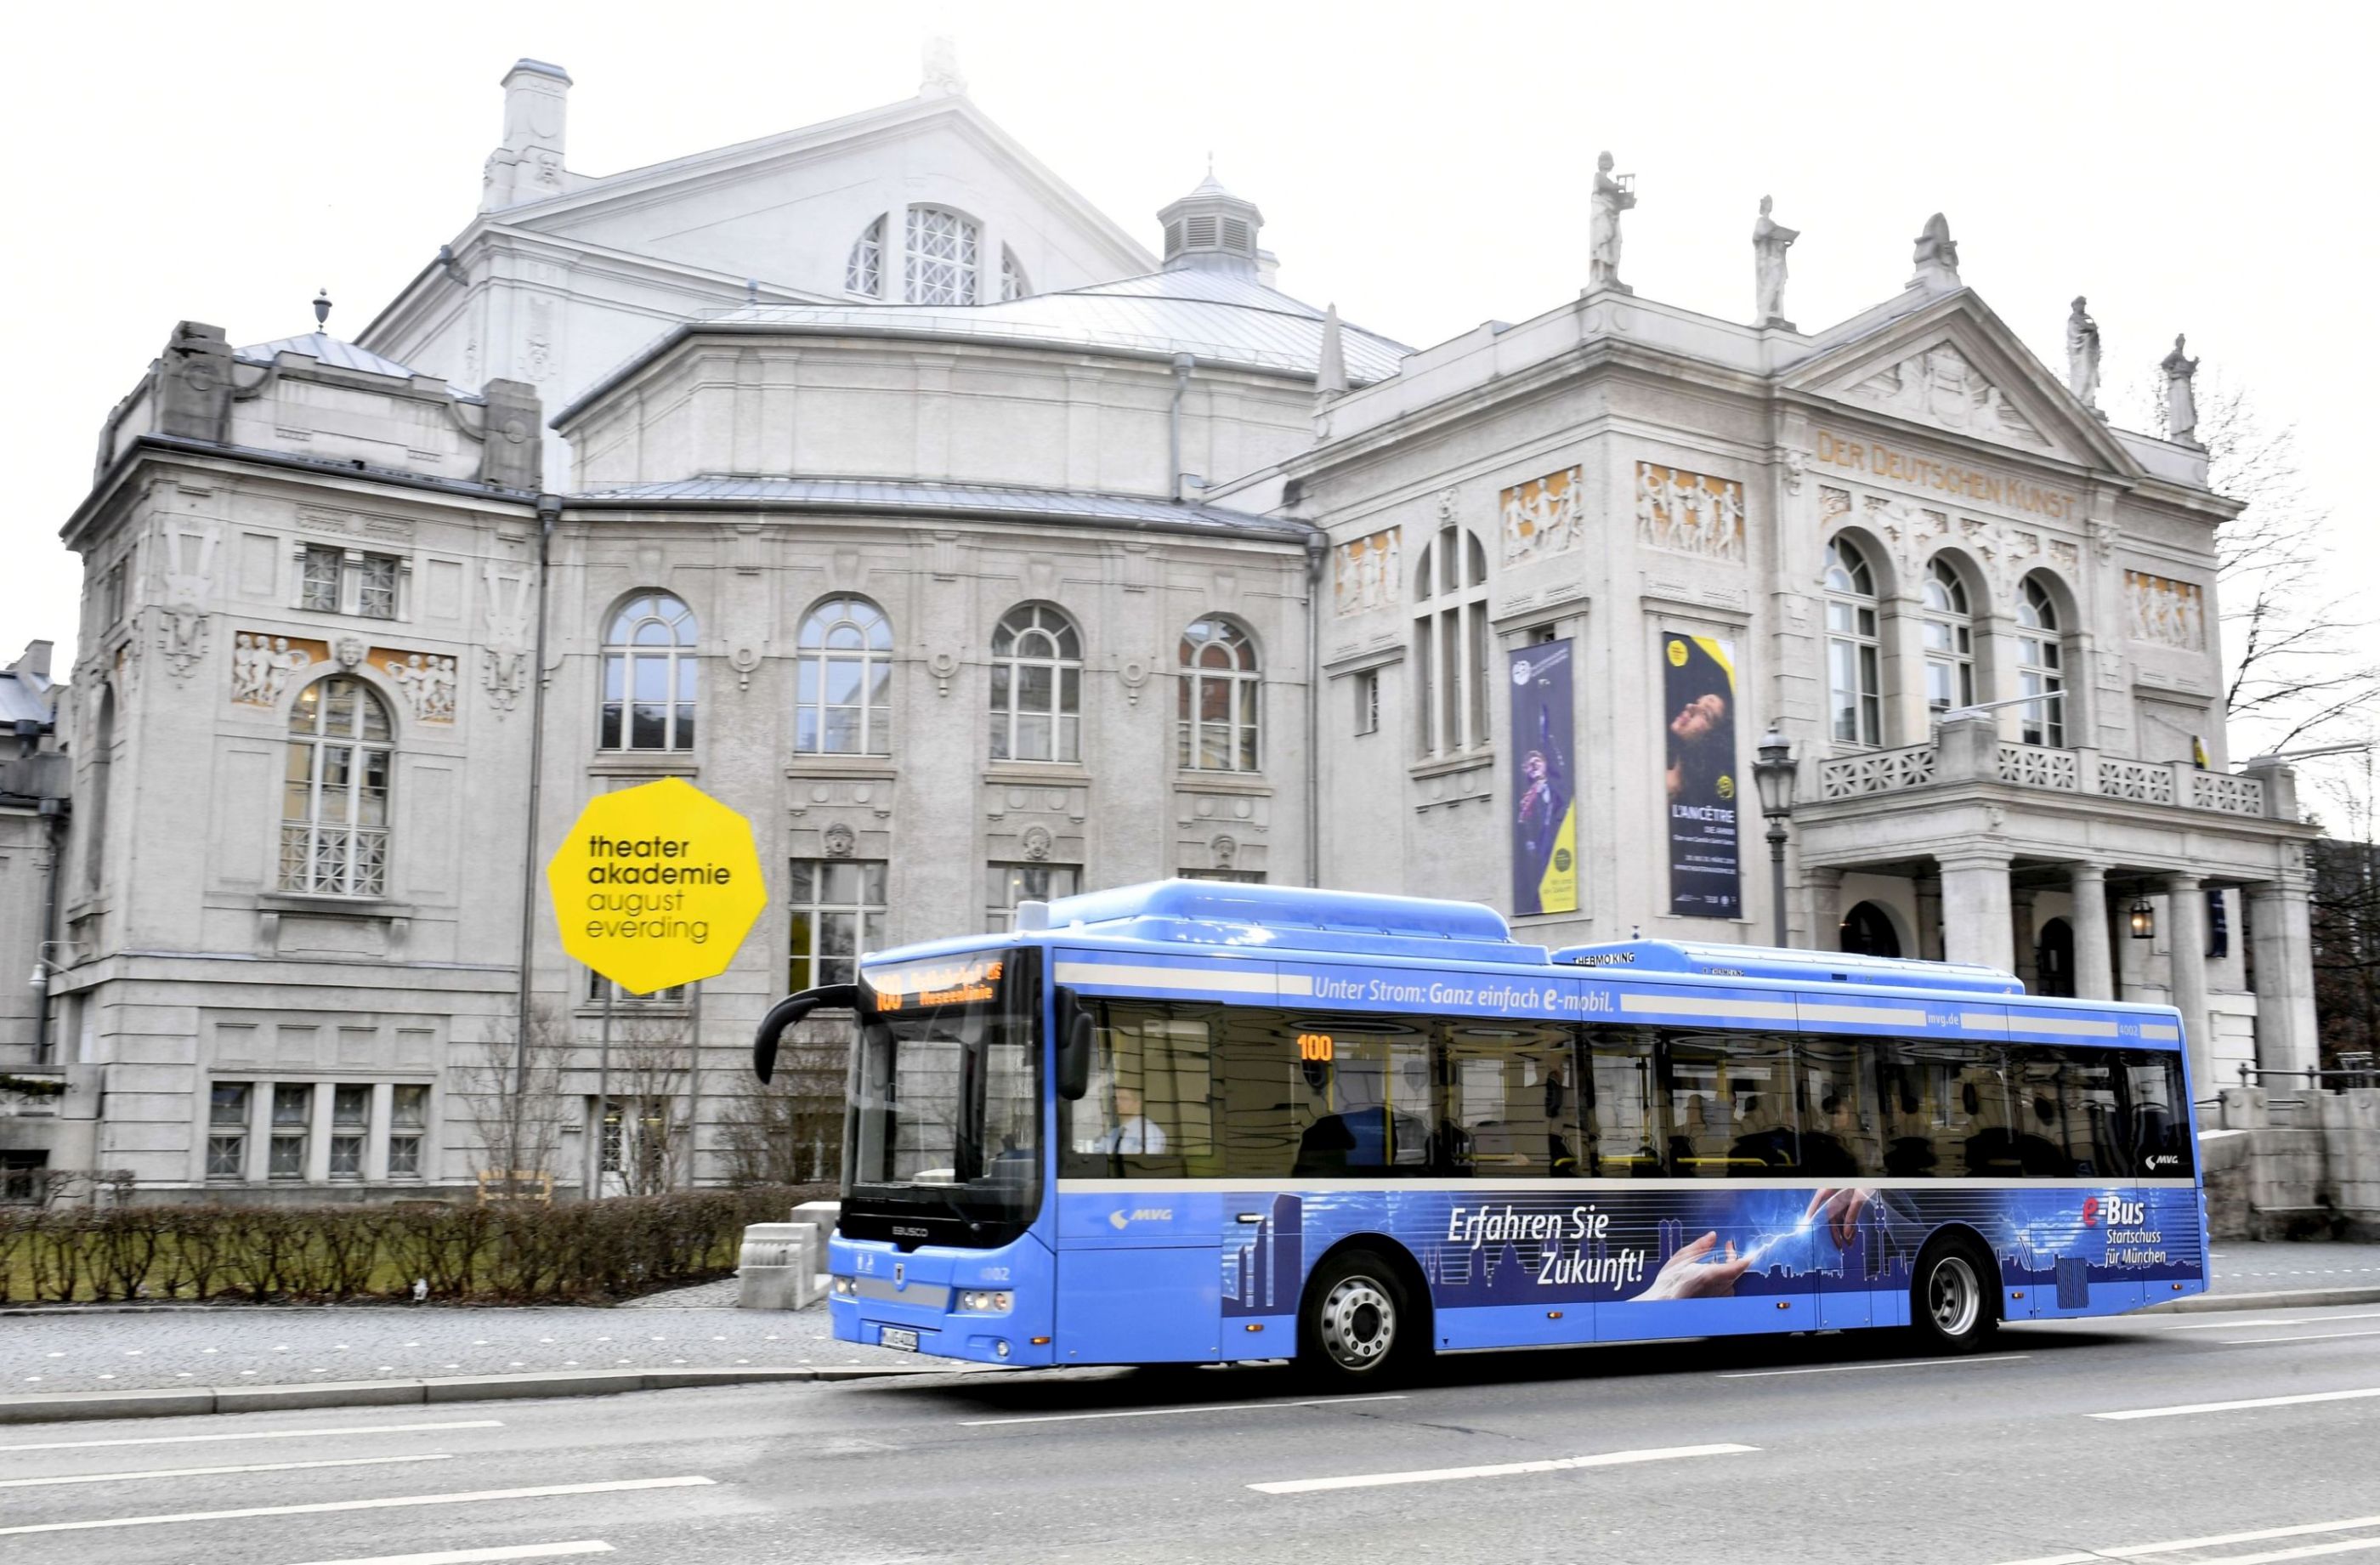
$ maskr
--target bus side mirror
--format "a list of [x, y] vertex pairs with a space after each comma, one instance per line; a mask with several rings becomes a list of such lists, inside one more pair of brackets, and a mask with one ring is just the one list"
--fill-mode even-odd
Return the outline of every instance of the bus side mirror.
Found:
[[1060, 1011], [1060, 1044], [1057, 1053], [1057, 1074], [1056, 1089], [1059, 1097], [1069, 1101], [1079, 1100], [1087, 1095], [1095, 1039], [1095, 1025], [1091, 1013], [1080, 1007], [1071, 995], [1062, 997]]
[[763, 1085], [771, 1082], [782, 1034], [820, 1007], [857, 1010], [859, 1002], [858, 986], [846, 984], [824, 986], [802, 991], [778, 1002], [764, 1017], [754, 1037], [754, 1071]]

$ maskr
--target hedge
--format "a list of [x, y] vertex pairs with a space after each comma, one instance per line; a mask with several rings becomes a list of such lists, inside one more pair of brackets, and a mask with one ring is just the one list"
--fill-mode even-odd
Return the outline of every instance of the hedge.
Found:
[[436, 1304], [601, 1302], [725, 1275], [737, 1264], [742, 1231], [751, 1223], [784, 1220], [794, 1205], [832, 1194], [819, 1186], [759, 1185], [551, 1205], [530, 1204], [277, 1207], [232, 1205], [0, 1207], [0, 1304], [159, 1299], [316, 1302], [408, 1298], [418, 1278]]

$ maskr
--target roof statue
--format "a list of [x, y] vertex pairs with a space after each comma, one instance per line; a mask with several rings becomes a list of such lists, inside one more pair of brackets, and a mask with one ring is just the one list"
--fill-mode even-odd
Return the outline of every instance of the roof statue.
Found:
[[2172, 351], [2159, 364], [2165, 379], [2165, 407], [2167, 438], [2179, 444], [2200, 446], [2194, 432], [2199, 419], [2195, 404], [2193, 382], [2199, 360], [2185, 356], [2186, 334], [2177, 334]]
[[1327, 307], [1322, 329], [1317, 385], [1318, 395], [1326, 398], [1345, 394], [1349, 389], [1342, 327], [1334, 302]]
[[964, 96], [966, 91], [966, 82], [958, 67], [954, 42], [948, 35], [936, 35], [929, 40], [924, 50], [923, 75], [920, 89], [920, 96]]
[[1939, 212], [1930, 216], [1914, 242], [1914, 273], [1908, 286], [1941, 292], [1953, 291], [1963, 285], [1958, 273], [1958, 245], [1951, 237], [1945, 215]]
[[1593, 188], [1588, 293], [1608, 289], [1625, 294], [1634, 291], [1619, 280], [1621, 249], [1621, 214], [1637, 204], [1632, 188], [1633, 176], [1614, 176], [1614, 156], [1607, 150], [1598, 156]]
[[1792, 331], [1792, 323], [1784, 318], [1782, 303], [1787, 273], [1787, 250], [1799, 238], [1800, 231], [1779, 225], [1772, 217], [1773, 199], [1766, 194], [1761, 198], [1752, 240], [1755, 254], [1756, 308], [1755, 323], [1764, 327], [1775, 326]]
[[2099, 387], [2101, 345], [2099, 328], [2086, 310], [2087, 298], [2078, 295], [2073, 300], [2065, 333], [2069, 389], [2094, 415], [2106, 419], [2095, 401]]

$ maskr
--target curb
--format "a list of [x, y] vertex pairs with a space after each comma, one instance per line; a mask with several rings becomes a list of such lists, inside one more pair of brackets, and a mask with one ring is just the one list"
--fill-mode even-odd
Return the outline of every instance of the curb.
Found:
[[2380, 1303], [2380, 1287], [2306, 1289], [2245, 1293], [2204, 1293], [2154, 1305], [2138, 1312], [2144, 1314], [2199, 1313], [2230, 1310], [2290, 1309]]
[[65, 1421], [229, 1413], [322, 1408], [416, 1405], [518, 1398], [553, 1398], [753, 1383], [829, 1382], [939, 1374], [998, 1373], [984, 1368], [929, 1366], [821, 1366], [605, 1371], [577, 1374], [529, 1373], [378, 1381], [67, 1393], [49, 1396], [0, 1398], [0, 1425]]

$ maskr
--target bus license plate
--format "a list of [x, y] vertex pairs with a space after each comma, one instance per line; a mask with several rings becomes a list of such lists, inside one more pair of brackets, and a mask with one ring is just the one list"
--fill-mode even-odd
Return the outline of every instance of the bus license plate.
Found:
[[918, 1351], [918, 1336], [916, 1330], [887, 1326], [880, 1328], [880, 1345], [885, 1348], [913, 1352]]

